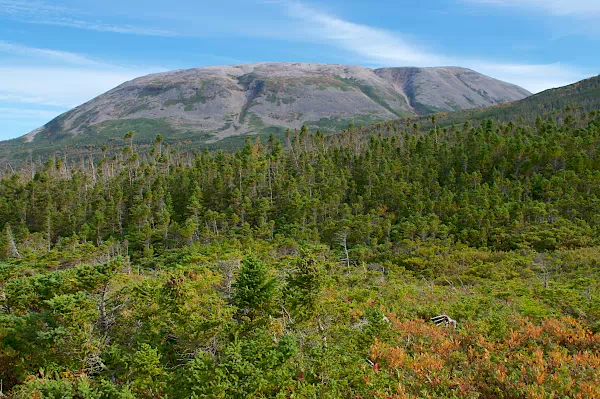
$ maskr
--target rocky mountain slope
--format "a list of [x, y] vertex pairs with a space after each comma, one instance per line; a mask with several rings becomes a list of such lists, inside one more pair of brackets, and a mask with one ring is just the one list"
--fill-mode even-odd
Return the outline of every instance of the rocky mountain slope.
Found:
[[417, 115], [427, 114], [433, 111], [454, 111], [464, 109], [479, 108], [502, 103], [514, 101], [532, 95], [527, 91], [521, 88], [486, 76], [468, 69], [455, 67], [442, 67], [440, 68], [386, 68], [374, 70], [377, 75], [393, 84], [395, 89], [404, 93], [410, 102], [411, 108]]
[[399, 117], [487, 106], [522, 99], [531, 94], [519, 87], [480, 74], [468, 69], [453, 67], [431, 68], [388, 68], [375, 70], [355, 66], [297, 63], [259, 63], [257, 64], [189, 69], [144, 76], [125, 83], [94, 99], [62, 115], [23, 137], [23, 141], [52, 144], [76, 138], [92, 144], [93, 138], [102, 139], [120, 137], [127, 131], [132, 129], [150, 136], [160, 132], [173, 139], [184, 138], [213, 142], [232, 136], [251, 134], [281, 133], [289, 128], [298, 128], [304, 124], [327, 132], [342, 129], [350, 123], [365, 124]]

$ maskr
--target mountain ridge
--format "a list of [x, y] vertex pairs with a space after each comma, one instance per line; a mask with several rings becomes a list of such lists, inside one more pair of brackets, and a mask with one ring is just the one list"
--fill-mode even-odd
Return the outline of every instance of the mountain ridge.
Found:
[[[105, 93], [63, 114], [41, 127], [23, 136], [23, 141], [59, 140], [83, 134], [96, 134], [107, 128], [121, 131], [136, 127], [136, 121], [167, 125], [177, 135], [205, 134], [207, 143], [238, 135], [276, 133], [306, 125], [327, 132], [337, 131], [353, 122], [365, 124], [406, 116], [421, 115], [435, 112], [486, 106], [527, 97], [530, 93], [517, 86], [494, 79], [465, 68], [455, 67], [435, 67], [423, 68], [409, 67], [370, 69], [364, 67], [339, 64], [298, 63], [260, 63], [175, 70], [143, 76], [124, 83]], [[411, 82], [401, 81], [404, 73]]]

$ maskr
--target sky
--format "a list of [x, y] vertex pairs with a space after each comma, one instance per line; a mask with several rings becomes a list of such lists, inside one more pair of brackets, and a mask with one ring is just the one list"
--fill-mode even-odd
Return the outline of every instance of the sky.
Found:
[[311, 62], [359, 65], [367, 67], [420, 66], [462, 66], [523, 87], [534, 93], [600, 74], [600, 0], [429, 0], [425, 2], [410, 0], [301, 0], [169, 0], [84, 0], [0, 0], [0, 140], [19, 137], [44, 124], [60, 114], [128, 80], [150, 73], [212, 65], [227, 65], [258, 62]]

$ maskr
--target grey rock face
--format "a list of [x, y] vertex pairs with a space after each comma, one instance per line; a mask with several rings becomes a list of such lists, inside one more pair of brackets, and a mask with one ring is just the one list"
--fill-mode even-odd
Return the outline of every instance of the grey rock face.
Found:
[[265, 133], [273, 129], [298, 128], [305, 124], [326, 131], [339, 130], [343, 125], [353, 121], [367, 123], [391, 119], [403, 116], [424, 114], [433, 112], [486, 106], [521, 99], [531, 94], [525, 90], [463, 68], [388, 68], [376, 70], [355, 66], [302, 63], [260, 63], [254, 64], [181, 70], [144, 76], [125, 83], [62, 115], [24, 137], [27, 142], [37, 137], [65, 137], [98, 131], [108, 122], [134, 120], [164, 120], [176, 131], [210, 133], [212, 142], [229, 136], [250, 133]]
[[402, 90], [409, 98], [414, 111], [418, 114], [427, 113], [433, 111], [451, 111], [463, 109], [478, 108], [518, 100], [530, 96], [530, 92], [522, 88], [478, 73], [470, 69], [455, 67], [439, 67], [435, 68], [386, 68], [374, 70], [377, 75], [392, 83], [397, 90]]

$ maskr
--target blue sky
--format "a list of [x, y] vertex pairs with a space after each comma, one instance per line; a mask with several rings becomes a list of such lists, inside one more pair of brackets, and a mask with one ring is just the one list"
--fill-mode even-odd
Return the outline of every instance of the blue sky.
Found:
[[453, 65], [468, 67], [496, 78], [520, 85], [533, 92], [567, 84], [600, 73], [600, 0], [431, 0], [424, 2], [401, 0], [364, 1], [349, 0], [307, 1], [277, 0], [170, 0], [112, 0], [92, 1], [58, 0], [54, 1], [0, 0], [0, 139], [19, 137], [42, 125], [61, 113], [90, 99], [125, 81], [148, 73], [210, 65], [224, 65], [265, 61], [284, 61], [338, 63], [375, 67], [390, 66], [430, 66]]

